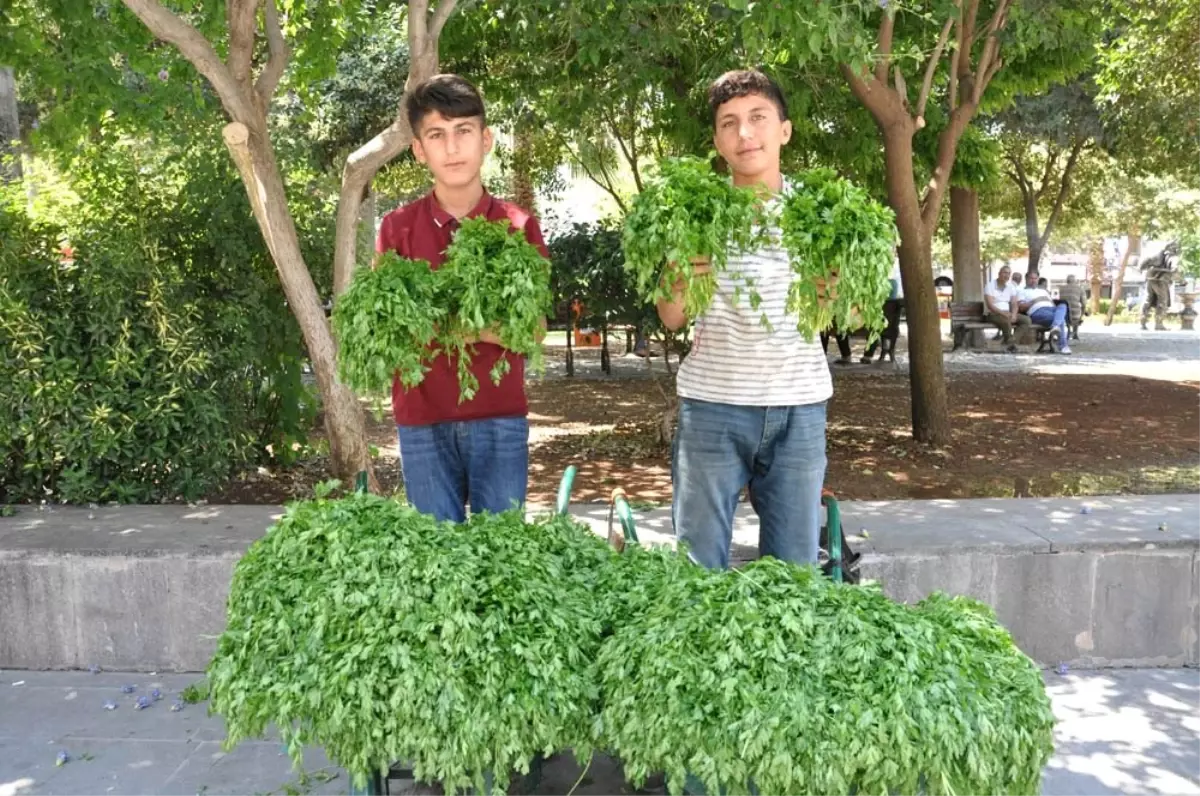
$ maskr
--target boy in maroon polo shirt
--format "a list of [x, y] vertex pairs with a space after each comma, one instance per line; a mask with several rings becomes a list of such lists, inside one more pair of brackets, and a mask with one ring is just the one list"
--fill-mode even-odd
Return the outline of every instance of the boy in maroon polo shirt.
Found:
[[[468, 503], [472, 513], [502, 511], [524, 504], [527, 489], [528, 431], [523, 358], [501, 347], [497, 334], [485, 331], [476, 342], [471, 368], [480, 385], [475, 398], [460, 404], [456, 363], [444, 353], [431, 362], [422, 384], [405, 390], [397, 379], [393, 383], [393, 405], [406, 492], [414, 508], [443, 520], [463, 522]], [[486, 193], [481, 181], [481, 166], [493, 143], [482, 99], [474, 87], [460, 76], [436, 75], [418, 86], [406, 101], [406, 112], [413, 131], [412, 149], [417, 159], [428, 167], [435, 181], [432, 193], [387, 215], [382, 222], [377, 244], [378, 252], [394, 251], [406, 258], [427, 260], [436, 271], [462, 218], [482, 216], [490, 220], [506, 219], [548, 258], [539, 224], [529, 212]], [[507, 358], [512, 370], [496, 386], [488, 373], [501, 357]]]

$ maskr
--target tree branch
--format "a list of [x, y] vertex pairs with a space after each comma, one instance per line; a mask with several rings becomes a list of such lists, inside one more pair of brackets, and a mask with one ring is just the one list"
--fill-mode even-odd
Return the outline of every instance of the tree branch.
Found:
[[1086, 146], [1087, 138], [1079, 138], [1073, 145], [1062, 174], [1059, 190], [1042, 236], [1043, 240], [1048, 240], [1065, 204], [1066, 200], [1070, 193], [1074, 170], [1079, 158]]
[[290, 53], [281, 29], [276, 0], [264, 0], [264, 25], [269, 51], [268, 61], [256, 80], [255, 89], [262, 107], [265, 112], [285, 70]]
[[1013, 165], [1013, 171], [1009, 173], [1017, 184], [1023, 195], [1032, 192], [1032, 187], [1027, 178], [1023, 162], [1018, 155], [1011, 151], [1005, 150], [1005, 158]]
[[864, 69], [857, 73], [850, 65], [842, 63], [839, 67], [853, 93], [869, 111], [881, 129], [903, 122], [911, 122], [910, 117], [900, 104], [898, 94], [876, 78], [869, 70]]
[[885, 10], [880, 26], [878, 36], [879, 60], [875, 67], [875, 79], [886, 86], [891, 57], [893, 43], [894, 25], [895, 20], [893, 11]]
[[241, 83], [249, 83], [251, 78], [251, 69], [253, 61], [254, 45], [257, 29], [257, 15], [259, 0], [228, 0], [226, 8], [229, 40], [227, 62], [234, 79]]
[[[622, 136], [615, 120], [607, 111], [602, 111], [602, 115], [605, 117], [613, 136], [617, 142], [620, 149], [630, 166], [635, 180], [635, 185], [640, 193], [643, 189], [637, 164], [636, 153], [633, 147], [633, 142], [632, 135], [628, 148]], [[636, 127], [636, 116], [630, 116], [634, 121]]]
[[614, 188], [606, 173], [602, 174], [603, 180], [596, 176], [561, 133], [556, 133], [561, 145], [592, 181], [612, 196], [622, 214], [627, 212], [626, 205]]
[[235, 120], [257, 127], [261, 126], [256, 109], [231, 72], [217, 55], [210, 42], [193, 27], [178, 16], [165, 8], [156, 0], [123, 0], [124, 4], [137, 16], [156, 38], [173, 44], [181, 53], [212, 85], [228, 114]]
[[987, 27], [987, 38], [977, 67], [975, 71], [980, 78], [976, 80], [973, 95], [973, 104], [978, 104], [987, 85], [1003, 63], [998, 56], [1000, 43], [997, 34], [1007, 24], [1007, 13], [1011, 0], [999, 0]]
[[1047, 159], [1045, 168], [1041, 180], [1034, 193], [1035, 199], [1040, 200], [1043, 194], [1048, 186], [1058, 159], [1060, 153], [1052, 144], [1047, 154]]
[[959, 70], [961, 62], [963, 46], [963, 24], [961, 8], [959, 17], [955, 24], [956, 30], [956, 43], [951, 58], [949, 77], [949, 109], [952, 113], [957, 106]]
[[350, 155], [344, 166], [335, 225], [334, 272], [334, 296], [338, 296], [349, 285], [357, 260], [356, 254], [360, 211], [366, 187], [381, 167], [411, 145], [412, 133], [404, 108], [409, 92], [417, 85], [438, 72], [438, 40], [429, 36], [428, 0], [408, 0], [408, 32], [410, 52], [410, 63], [405, 92], [393, 123]]
[[948, 39], [954, 19], [949, 17], [944, 24], [937, 44], [926, 68], [919, 97], [916, 114], [916, 124], [918, 129], [925, 126], [924, 114], [928, 98], [931, 91], [933, 79], [939, 62]]
[[454, 11], [457, 4], [457, 0], [439, 0], [438, 4], [431, 23], [429, 32], [435, 39], [439, 38], [442, 31], [447, 21]]

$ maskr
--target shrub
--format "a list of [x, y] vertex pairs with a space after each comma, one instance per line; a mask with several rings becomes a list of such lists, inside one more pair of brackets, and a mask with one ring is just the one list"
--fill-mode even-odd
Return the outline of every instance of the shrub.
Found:
[[[286, 459], [311, 426], [316, 404], [302, 381], [303, 348], [265, 248], [227, 154], [210, 148], [142, 147], [137, 143], [104, 136], [77, 156], [69, 172], [73, 194], [68, 201], [41, 201], [29, 211], [22, 196], [12, 190], [0, 211], [0, 500], [145, 501], [199, 497], [219, 484], [234, 469], [263, 459]], [[323, 235], [323, 207], [301, 200], [299, 227]]]

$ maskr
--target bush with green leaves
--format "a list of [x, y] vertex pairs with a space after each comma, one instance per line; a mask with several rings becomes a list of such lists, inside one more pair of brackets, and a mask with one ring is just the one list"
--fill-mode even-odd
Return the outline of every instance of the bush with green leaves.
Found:
[[335, 762], [362, 778], [399, 760], [410, 762], [418, 779], [443, 781], [448, 789], [484, 788], [484, 772], [527, 771], [531, 757], [571, 748], [585, 759], [593, 745], [596, 690], [593, 662], [598, 653], [607, 612], [597, 596], [601, 579], [616, 553], [586, 529], [562, 518], [526, 524], [522, 511], [476, 516], [463, 525], [440, 523], [390, 499], [358, 493], [337, 501], [323, 498], [292, 505], [263, 538], [254, 543], [236, 567], [228, 604], [228, 623], [208, 672], [212, 709], [226, 719], [229, 746], [277, 726], [296, 760], [305, 744], [321, 744]]
[[383, 255], [375, 268], [359, 269], [350, 285], [335, 305], [332, 316], [333, 328], [339, 343], [339, 377], [359, 393], [389, 392], [395, 375], [407, 389], [419, 385], [428, 369], [429, 349], [445, 316], [445, 308], [440, 305], [437, 291], [436, 274], [425, 260], [410, 260], [389, 252]]
[[[180, 147], [163, 140], [152, 145], [103, 132], [79, 150], [62, 183], [42, 182], [32, 204], [19, 184], [0, 192], [0, 319], [0, 500], [141, 501], [201, 497], [239, 467], [261, 461], [289, 461], [312, 425], [317, 402], [302, 380], [303, 345], [237, 176], [214, 131], [211, 146]], [[323, 237], [331, 219], [317, 202], [297, 201], [296, 214], [305, 242]]]
[[760, 218], [760, 203], [754, 190], [734, 187], [728, 178], [714, 172], [708, 160], [692, 157], [662, 159], [657, 174], [637, 196], [625, 220], [622, 240], [627, 270], [635, 277], [638, 293], [650, 302], [671, 298], [673, 286], [683, 281], [687, 315], [694, 318], [708, 308], [715, 293], [715, 280], [711, 274], [696, 274], [692, 258], [708, 258], [714, 271], [724, 270], [732, 253], [752, 249], [762, 233], [757, 224]]
[[[887, 326], [882, 308], [890, 293], [889, 277], [893, 267], [897, 237], [893, 212], [850, 181], [837, 176], [833, 169], [819, 168], [799, 173], [785, 192], [780, 219], [783, 246], [788, 252], [794, 275], [788, 294], [787, 309], [798, 316], [798, 330], [811, 342], [815, 336], [833, 326], [846, 332], [865, 326], [873, 337]], [[819, 286], [835, 274], [838, 280], [825, 297]]]
[[689, 774], [702, 782], [709, 793], [1038, 793], [1042, 769], [1052, 752], [1053, 717], [1038, 668], [1015, 647], [989, 608], [972, 600], [935, 595], [912, 607], [892, 602], [878, 588], [835, 584], [816, 571], [767, 558], [734, 572], [716, 572], [689, 565], [682, 556], [634, 551], [626, 552], [636, 576], [624, 579], [653, 584], [632, 595], [628, 617], [604, 643], [598, 662], [601, 700], [599, 745], [622, 760], [628, 777], [638, 784], [653, 772], [666, 772], [671, 793], [681, 793]]

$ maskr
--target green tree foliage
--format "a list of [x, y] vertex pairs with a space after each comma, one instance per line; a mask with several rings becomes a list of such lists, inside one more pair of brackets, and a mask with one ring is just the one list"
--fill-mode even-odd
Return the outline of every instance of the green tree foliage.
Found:
[[1111, 0], [1105, 6], [1108, 33], [1100, 50], [1100, 69], [1097, 75], [1102, 109], [1119, 132], [1115, 143], [1119, 155], [1129, 154], [1130, 167], [1149, 173], [1174, 172], [1194, 179], [1200, 167], [1200, 71], [1194, 67], [1200, 60], [1200, 0]]

